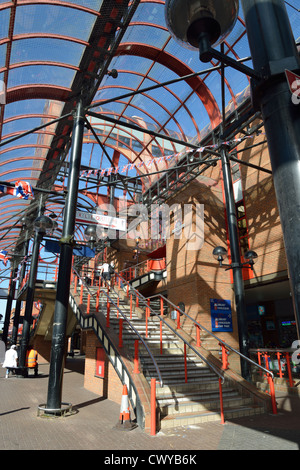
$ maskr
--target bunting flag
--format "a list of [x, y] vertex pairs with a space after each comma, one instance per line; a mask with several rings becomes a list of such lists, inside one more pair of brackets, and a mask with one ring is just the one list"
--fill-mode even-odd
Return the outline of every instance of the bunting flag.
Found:
[[101, 177], [116, 174], [119, 170], [122, 174], [135, 168], [137, 169], [143, 167], [148, 168], [154, 164], [159, 164], [164, 161], [168, 161], [174, 158], [178, 158], [186, 153], [197, 152], [203, 153], [207, 149], [215, 149], [223, 145], [229, 145], [233, 143], [239, 143], [246, 139], [252, 138], [255, 136], [244, 136], [241, 138], [236, 138], [232, 140], [210, 145], [204, 146], [186, 151], [186, 150], [172, 155], [162, 156], [151, 159], [146, 161], [142, 161], [135, 163], [131, 163], [127, 164], [122, 167], [117, 166], [104, 169], [83, 170], [80, 175], [81, 178], [85, 177], [88, 178], [93, 173], [94, 177], [98, 175]]
[[34, 196], [32, 186], [27, 182], [23, 181], [19, 181], [15, 183], [15, 195], [20, 198], [27, 200], [30, 198], [28, 197], [32, 197]]
[[7, 194], [11, 195], [27, 200], [31, 197], [33, 198], [34, 196], [33, 190], [31, 185], [27, 182], [23, 181], [18, 181], [15, 183], [15, 187], [8, 187], [4, 185], [0, 185], [0, 194], [4, 195]]
[[7, 251], [3, 250], [0, 250], [0, 261], [2, 261], [5, 266], [6, 266], [8, 259], [7, 255]]

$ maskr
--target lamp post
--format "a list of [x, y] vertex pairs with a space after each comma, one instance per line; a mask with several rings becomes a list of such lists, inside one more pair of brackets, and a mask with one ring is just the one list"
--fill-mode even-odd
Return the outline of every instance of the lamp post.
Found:
[[[166, 0], [165, 9], [167, 24], [172, 35], [183, 45], [200, 53], [200, 60], [206, 62], [214, 58], [246, 74], [251, 77], [252, 98], [255, 109], [261, 111], [267, 137], [275, 190], [280, 216], [294, 302], [297, 327], [299, 337], [300, 317], [300, 277], [299, 273], [300, 257], [300, 110], [293, 104], [285, 74], [285, 69], [297, 72], [300, 68], [300, 61], [283, 0], [241, 0], [243, 7], [247, 32], [254, 68], [249, 68], [211, 47], [221, 43], [233, 27], [237, 18], [239, 4], [238, 0], [212, 0], [208, 2], [204, 0]], [[224, 169], [224, 152], [222, 152], [222, 165]], [[239, 280], [234, 288], [239, 290]]]
[[94, 224], [87, 226], [84, 233], [85, 235], [85, 237], [88, 242], [88, 246], [93, 250], [97, 241], [97, 226]]
[[61, 246], [59, 267], [56, 298], [54, 314], [49, 376], [47, 402], [45, 411], [53, 414], [53, 410], [57, 410], [54, 414], [60, 413], [62, 402], [62, 385], [64, 361], [66, 333], [69, 299], [71, 271], [74, 240], [74, 236], [76, 212], [78, 188], [82, 147], [85, 117], [84, 107], [81, 98], [80, 98], [77, 104], [73, 125], [73, 136], [70, 160], [70, 171], [68, 183], [68, 193], [65, 207], [62, 237], [60, 241]]
[[[226, 271], [228, 269], [233, 269], [234, 267], [233, 263], [229, 264], [224, 264], [223, 261], [226, 256], [227, 258], [227, 251], [224, 247], [220, 246], [216, 246], [213, 251], [213, 255], [215, 258], [219, 263], [220, 267], [226, 267]], [[248, 260], [247, 261], [243, 263], [241, 263], [239, 267], [241, 268], [246, 267], [250, 267], [253, 271], [254, 260], [258, 257], [256, 252], [251, 250], [249, 250], [244, 254], [244, 258]]]
[[32, 321], [32, 311], [34, 299], [35, 285], [36, 281], [39, 253], [40, 244], [43, 238], [46, 233], [52, 231], [53, 226], [52, 219], [44, 215], [40, 215], [34, 222], [35, 231], [32, 252], [29, 276], [27, 287], [27, 293], [25, 309], [23, 322], [22, 335], [20, 342], [19, 367], [25, 372], [26, 355], [29, 342], [31, 319]]

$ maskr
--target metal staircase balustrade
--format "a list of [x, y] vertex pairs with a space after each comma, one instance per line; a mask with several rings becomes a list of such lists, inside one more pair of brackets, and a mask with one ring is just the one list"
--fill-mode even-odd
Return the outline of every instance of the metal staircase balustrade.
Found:
[[260, 369], [270, 376], [274, 379], [274, 375], [269, 369], [265, 368], [251, 359], [244, 355], [221, 339], [215, 335], [210, 331], [199, 323], [189, 315], [161, 294], [157, 294], [146, 298], [151, 300], [155, 298], [162, 299], [170, 305], [174, 310], [178, 311], [179, 315], [183, 315], [193, 322], [195, 326], [199, 327], [200, 329], [204, 331], [210, 336], [219, 342], [219, 344], [224, 346], [226, 349], [230, 350], [238, 355], [245, 360], [246, 360], [254, 366]]
[[[164, 322], [168, 330], [170, 330], [174, 336], [181, 340], [184, 344], [185, 364], [185, 375], [187, 368], [186, 357], [187, 359], [186, 350], [186, 346], [188, 346], [200, 360], [208, 366], [208, 368], [215, 379], [219, 381], [219, 397], [221, 417], [221, 422], [224, 423], [223, 401], [222, 390], [222, 386], [224, 382], [224, 377], [221, 371], [215, 367], [191, 345], [186, 340], [184, 337], [164, 321], [165, 320], [155, 313], [153, 310], [151, 313], [157, 317], [161, 326]], [[127, 293], [129, 293], [129, 290], [133, 291], [139, 299], [139, 305], [143, 304], [145, 309], [151, 310], [145, 298], [137, 291], [128, 284]], [[124, 314], [118, 306], [117, 303], [112, 300], [111, 296], [107, 294], [105, 289], [98, 287], [98, 292], [103, 292], [106, 296], [106, 298], [110, 298], [111, 303], [116, 307], [118, 312], [126, 319], [126, 314]], [[87, 300], [88, 296], [95, 298], [95, 293], [86, 285], [87, 293], [86, 298]], [[107, 288], [109, 287], [110, 294], [112, 290], [116, 296], [120, 298], [119, 293], [114, 290], [113, 287], [109, 286], [106, 281], [103, 281]], [[138, 337], [142, 339], [141, 337], [128, 319], [126, 324], [130, 325], [131, 330], [134, 334], [138, 334]], [[149, 348], [146, 347], [148, 354], [151, 358], [154, 365], [158, 365], [157, 364], [151, 352], [149, 355]], [[116, 272], [116, 277], [122, 278]], [[147, 314], [146, 316], [146, 329], [147, 327]], [[79, 274], [74, 270], [75, 274], [79, 276]], [[146, 334], [146, 340], [149, 341], [149, 339]], [[144, 346], [146, 341], [142, 340]], [[172, 337], [172, 344], [174, 341]], [[147, 380], [147, 373], [145, 377]], [[81, 282], [84, 283], [83, 279]], [[199, 369], [198, 374], [199, 376]], [[152, 386], [151, 391], [152, 393]]]
[[[144, 420], [145, 420], [143, 408], [137, 389], [136, 385], [130, 372], [126, 366], [118, 350], [108, 334], [102, 326], [97, 317], [97, 313], [84, 314], [78, 306], [72, 293], [70, 291], [69, 302], [71, 307], [82, 329], [92, 329], [95, 333], [102, 345], [106, 353], [108, 358], [115, 370], [122, 384], [127, 384], [128, 396], [137, 420], [138, 425], [142, 428], [144, 427]], [[157, 363], [144, 339], [140, 335], [130, 321], [103, 287], [100, 291], [106, 296], [112, 306], [114, 306], [120, 315], [124, 318], [131, 329], [138, 337], [146, 349], [148, 356], [151, 360], [158, 378], [158, 381], [161, 387], [163, 387], [162, 377]], [[73, 269], [74, 274], [79, 278], [91, 297], [96, 298], [95, 294], [81, 277], [74, 267]]]
[[[277, 407], [275, 397], [274, 378], [274, 374], [270, 371], [238, 351], [224, 341], [219, 338], [196, 321], [168, 299], [161, 294], [157, 294], [146, 298], [141, 293], [136, 290], [126, 281], [123, 278], [122, 280], [125, 284], [129, 285], [129, 289], [127, 286], [127, 292], [134, 291], [137, 296], [139, 296], [139, 304], [141, 303], [148, 306], [146, 307], [163, 322], [181, 338], [184, 342], [187, 345], [201, 357], [218, 375], [220, 375], [215, 367], [210, 363], [189, 343], [175, 330], [168, 325], [163, 318], [161, 314], [159, 314], [149, 307], [150, 300], [156, 298], [161, 299], [169, 304], [172, 308], [177, 310], [179, 314], [185, 315], [188, 318], [199, 328], [204, 331], [210, 336], [218, 341], [221, 346], [237, 354], [241, 358], [245, 360], [265, 373], [268, 379], [270, 391], [270, 395], [273, 413], [273, 414], [277, 414]], [[224, 378], [222, 375], [222, 383], [224, 382]], [[178, 322], [176, 326], [179, 326]], [[118, 273], [115, 274], [118, 276]]]

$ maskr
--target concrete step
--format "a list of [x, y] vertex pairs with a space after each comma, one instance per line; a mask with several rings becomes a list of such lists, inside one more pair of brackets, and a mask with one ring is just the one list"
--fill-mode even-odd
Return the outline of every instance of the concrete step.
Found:
[[[220, 411], [220, 397], [216, 396], [215, 398], [211, 397], [205, 400], [202, 399], [186, 400], [184, 402], [172, 403], [162, 403], [158, 401], [161, 417], [172, 415], [176, 415], [184, 413], [196, 413], [204, 411]], [[223, 405], [227, 410], [232, 409], [236, 409], [241, 408], [246, 406], [250, 408], [252, 407], [252, 400], [249, 398], [243, 398], [237, 395], [230, 397], [223, 394]]]
[[[168, 415], [161, 418], [160, 423], [160, 428], [161, 430], [173, 428], [195, 424], [200, 424], [205, 422], [216, 421], [221, 421], [221, 415], [219, 410], [203, 410], [198, 412], [185, 412], [178, 414]], [[250, 406], [244, 405], [237, 408], [224, 408], [224, 414], [225, 420], [247, 416], [253, 416], [259, 414], [263, 414], [265, 411], [263, 407], [257, 406]]]

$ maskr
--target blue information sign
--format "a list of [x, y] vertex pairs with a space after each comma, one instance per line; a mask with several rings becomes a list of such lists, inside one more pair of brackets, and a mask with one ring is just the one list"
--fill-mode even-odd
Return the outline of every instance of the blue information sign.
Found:
[[232, 321], [231, 301], [222, 299], [210, 299], [211, 316], [212, 332], [233, 332]]
[[[77, 247], [74, 247], [73, 252], [74, 255], [77, 256], [88, 257], [93, 258], [95, 255], [95, 250], [90, 249], [88, 246], [84, 245], [77, 245]], [[60, 246], [58, 242], [54, 240], [46, 240], [45, 243], [45, 251], [48, 252], [60, 254]]]

